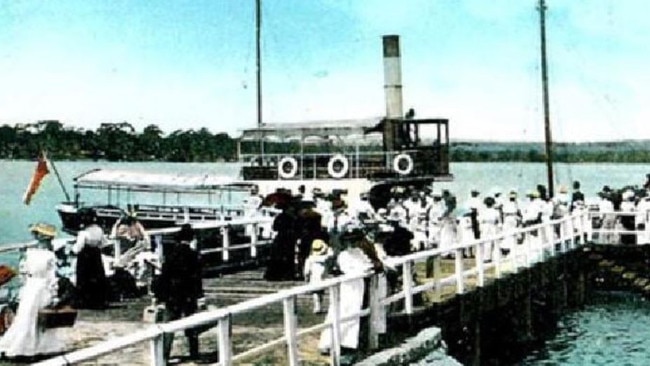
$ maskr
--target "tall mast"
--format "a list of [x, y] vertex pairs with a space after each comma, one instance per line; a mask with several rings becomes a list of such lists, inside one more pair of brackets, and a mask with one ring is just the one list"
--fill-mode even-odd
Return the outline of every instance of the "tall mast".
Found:
[[[257, 113], [257, 127], [261, 129], [262, 123], [262, 91], [261, 68], [261, 21], [262, 23], [261, 14], [261, 0], [256, 0], [256, 85]], [[264, 150], [264, 144], [263, 139], [260, 139], [260, 152], [263, 156]]]
[[550, 122], [549, 107], [548, 75], [546, 53], [545, 15], [546, 7], [545, 0], [539, 0], [540, 25], [541, 53], [541, 69], [542, 75], [543, 97], [544, 118], [545, 128], [545, 139], [546, 159], [549, 197], [553, 198], [554, 190], [553, 165], [553, 160], [552, 139]]

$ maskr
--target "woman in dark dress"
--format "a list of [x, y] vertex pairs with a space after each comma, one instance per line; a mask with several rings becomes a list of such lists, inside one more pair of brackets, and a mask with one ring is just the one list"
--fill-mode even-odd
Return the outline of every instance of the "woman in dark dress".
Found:
[[297, 236], [295, 232], [295, 223], [296, 219], [291, 205], [283, 203], [276, 206], [283, 211], [275, 217], [272, 228], [277, 234], [274, 239], [270, 249], [269, 259], [264, 277], [266, 280], [273, 281], [294, 280], [294, 265]]
[[101, 255], [101, 248], [107, 243], [102, 228], [96, 224], [97, 218], [94, 211], [89, 210], [80, 215], [84, 229], [78, 233], [76, 242], [72, 249], [73, 253], [77, 254], [76, 273], [76, 278], [77, 296], [76, 307], [83, 309], [102, 309], [106, 307], [108, 295], [108, 282], [105, 273]]

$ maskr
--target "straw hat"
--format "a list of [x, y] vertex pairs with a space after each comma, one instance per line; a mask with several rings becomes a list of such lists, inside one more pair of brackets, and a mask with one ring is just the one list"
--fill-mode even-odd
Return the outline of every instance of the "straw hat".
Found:
[[328, 249], [328, 246], [323, 240], [319, 239], [315, 239], [312, 243], [311, 250], [312, 254], [318, 255], [322, 255], [326, 253]]
[[32, 224], [29, 229], [33, 233], [52, 238], [56, 236], [56, 229], [53, 225], [44, 223], [35, 223], [37, 224]]

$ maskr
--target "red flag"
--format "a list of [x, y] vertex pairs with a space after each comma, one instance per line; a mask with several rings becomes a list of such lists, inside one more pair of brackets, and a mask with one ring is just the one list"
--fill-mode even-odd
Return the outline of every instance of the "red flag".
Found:
[[43, 154], [41, 154], [38, 159], [37, 167], [33, 175], [25, 193], [23, 199], [24, 204], [28, 205], [31, 201], [32, 197], [36, 192], [40, 185], [42, 180], [49, 172], [47, 164], [47, 160]]

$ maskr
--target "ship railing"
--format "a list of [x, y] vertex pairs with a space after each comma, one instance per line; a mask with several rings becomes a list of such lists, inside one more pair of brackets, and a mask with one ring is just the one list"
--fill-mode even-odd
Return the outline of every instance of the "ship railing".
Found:
[[[364, 178], [389, 171], [397, 175], [401, 174], [394, 169], [395, 160], [398, 156], [407, 155], [403, 163], [407, 163], [406, 159], [411, 159], [411, 167], [408, 171], [425, 171], [432, 174], [431, 169], [419, 169], [426, 164], [432, 164], [438, 160], [427, 162], [419, 160], [421, 150], [414, 149], [395, 151], [364, 151], [357, 149], [353, 151], [337, 151], [325, 153], [281, 153], [260, 155], [256, 154], [242, 154], [240, 158], [243, 162], [247, 163], [246, 167], [256, 167], [272, 173], [279, 173], [279, 163], [285, 158], [294, 159], [296, 164], [295, 171], [284, 175], [283, 179], [307, 179], [332, 178], [329, 166], [331, 159], [342, 157], [347, 163], [347, 171], [342, 178]], [[404, 165], [404, 170], [409, 165]], [[274, 174], [272, 177], [279, 177]]]
[[[452, 287], [455, 294], [462, 294], [485, 285], [509, 273], [516, 273], [547, 259], [576, 249], [590, 242], [593, 235], [589, 212], [579, 211], [562, 218], [523, 228], [505, 231], [490, 237], [466, 241], [444, 248], [433, 248], [400, 257], [391, 258], [386, 264], [402, 272], [401, 288], [388, 293], [385, 284], [385, 274], [371, 271], [356, 275], [346, 275], [325, 280], [320, 283], [300, 286], [267, 295], [215, 310], [205, 311], [180, 320], [153, 325], [148, 328], [129, 335], [102, 342], [88, 348], [72, 352], [37, 364], [42, 366], [64, 365], [91, 360], [142, 342], [149, 342], [149, 364], [154, 365], [163, 365], [163, 335], [198, 327], [215, 326], [216, 331], [218, 354], [218, 365], [225, 366], [254, 357], [279, 347], [286, 347], [286, 359], [279, 363], [290, 365], [300, 365], [299, 351], [300, 341], [305, 335], [326, 330], [331, 331], [330, 364], [341, 365], [341, 328], [348, 321], [368, 317], [367, 344], [371, 350], [379, 347], [379, 335], [387, 331], [386, 315], [394, 303], [403, 304], [403, 314], [415, 314], [414, 297], [426, 291], [433, 291], [433, 302], [444, 302], [443, 289]], [[359, 311], [343, 316], [338, 306], [331, 306], [330, 312], [323, 322], [312, 326], [299, 328], [297, 301], [298, 296], [307, 296], [316, 291], [328, 290], [330, 304], [340, 304], [342, 285], [363, 278], [367, 286], [368, 305]], [[281, 304], [283, 309], [282, 336], [235, 354], [233, 347], [233, 321], [236, 315], [249, 313], [272, 304]], [[504, 240], [512, 240], [516, 243], [511, 253], [504, 255], [497, 249], [491, 261], [486, 261], [485, 251]], [[433, 274], [416, 283], [413, 275], [419, 264], [432, 260]], [[453, 271], [442, 272], [442, 261], [448, 257], [453, 257]], [[463, 254], [472, 249], [475, 253], [474, 259], [463, 259]]]

